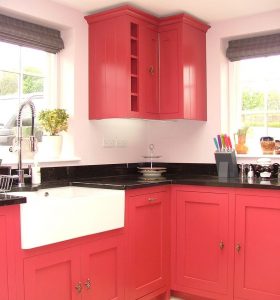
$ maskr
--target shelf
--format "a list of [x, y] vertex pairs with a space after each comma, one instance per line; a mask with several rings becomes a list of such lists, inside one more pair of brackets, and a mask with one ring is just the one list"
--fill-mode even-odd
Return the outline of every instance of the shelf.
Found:
[[131, 111], [134, 112], [138, 112], [139, 110], [139, 105], [138, 84], [139, 86], [138, 77], [138, 63], [139, 65], [138, 56], [138, 50], [139, 46], [138, 41], [138, 24], [132, 23], [131, 24], [130, 28], [131, 32], [130, 46], [131, 63], [130, 67], [131, 77], [130, 76], [131, 84]]
[[138, 36], [138, 24], [132, 23], [131, 24], [130, 28], [131, 36], [131, 37], [135, 38], [136, 40]]

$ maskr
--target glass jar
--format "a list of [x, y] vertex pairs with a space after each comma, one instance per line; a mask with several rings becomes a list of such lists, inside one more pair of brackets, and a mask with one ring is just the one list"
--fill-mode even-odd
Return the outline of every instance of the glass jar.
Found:
[[273, 137], [272, 137], [266, 136], [268, 137], [262, 137], [260, 138], [260, 142], [263, 154], [274, 154], [275, 146], [275, 142]]
[[275, 154], [280, 155], [280, 140], [275, 140]]

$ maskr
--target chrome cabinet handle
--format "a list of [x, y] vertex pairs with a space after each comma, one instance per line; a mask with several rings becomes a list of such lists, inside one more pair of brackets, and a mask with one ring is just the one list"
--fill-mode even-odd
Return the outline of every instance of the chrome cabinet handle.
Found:
[[149, 203], [150, 202], [153, 202], [157, 200], [156, 198], [148, 198]]
[[78, 282], [75, 287], [76, 290], [79, 295], [82, 291], [82, 283], [80, 282]]
[[84, 286], [85, 284], [86, 289], [90, 289], [91, 287], [91, 280], [88, 278], [85, 283]]
[[224, 248], [224, 242], [221, 240], [219, 244], [219, 247], [222, 251]]
[[238, 243], [235, 248], [237, 252], [238, 253], [239, 253], [241, 249], [241, 245]]

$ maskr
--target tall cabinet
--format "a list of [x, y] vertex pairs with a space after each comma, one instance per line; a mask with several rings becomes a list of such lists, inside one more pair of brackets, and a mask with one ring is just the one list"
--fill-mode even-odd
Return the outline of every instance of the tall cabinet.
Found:
[[206, 104], [206, 32], [209, 27], [185, 14], [164, 18], [158, 18], [130, 6], [127, 5], [85, 17], [89, 25], [89, 119], [121, 118], [170, 119], [185, 119], [206, 120], [207, 115]]

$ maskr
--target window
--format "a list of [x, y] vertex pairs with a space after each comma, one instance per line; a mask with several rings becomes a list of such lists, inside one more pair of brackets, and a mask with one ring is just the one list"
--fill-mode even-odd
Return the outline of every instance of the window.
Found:
[[49, 105], [48, 100], [53, 93], [54, 86], [52, 85], [51, 78], [56, 75], [54, 74], [55, 66], [55, 55], [39, 50], [22, 47], [15, 45], [1, 42], [0, 45], [0, 124], [5, 125], [6, 123], [17, 110], [18, 104], [34, 94], [42, 95], [42, 97], [38, 99], [34, 99], [36, 110], [40, 110], [48, 107]]
[[256, 154], [261, 154], [260, 141], [260, 137], [267, 136], [275, 137], [273, 139], [280, 139], [280, 55], [264, 57], [259, 58], [245, 59], [230, 63], [230, 82], [231, 86], [230, 123], [231, 133], [237, 132], [238, 128], [248, 127], [247, 136], [247, 144], [249, 148], [249, 153]]

